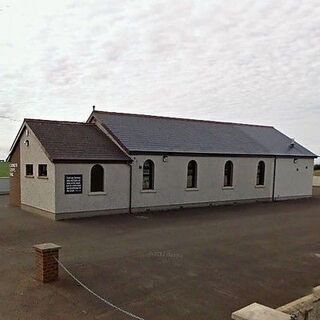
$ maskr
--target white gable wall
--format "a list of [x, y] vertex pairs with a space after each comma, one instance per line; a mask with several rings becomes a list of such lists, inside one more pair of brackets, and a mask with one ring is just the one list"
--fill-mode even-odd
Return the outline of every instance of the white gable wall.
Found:
[[[26, 136], [26, 130], [23, 132], [19, 141], [20, 145], [20, 157], [21, 195], [21, 207], [27, 206], [31, 208], [28, 209], [38, 209], [49, 212], [55, 212], [55, 165], [49, 160], [40, 143], [30, 128], [28, 128], [29, 136]], [[47, 164], [47, 177], [38, 177], [38, 164]], [[26, 164], [33, 164], [33, 169], [34, 177], [26, 177]], [[25, 141], [29, 140], [29, 146], [26, 146]]]
[[293, 158], [277, 158], [276, 172], [275, 195], [275, 199], [285, 199], [295, 197], [301, 197], [312, 196], [312, 188], [313, 172], [314, 160], [309, 158], [297, 158], [295, 162]]

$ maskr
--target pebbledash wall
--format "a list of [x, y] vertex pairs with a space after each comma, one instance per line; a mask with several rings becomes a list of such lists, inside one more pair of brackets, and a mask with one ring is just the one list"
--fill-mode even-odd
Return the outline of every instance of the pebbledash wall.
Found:
[[[61, 218], [69, 218], [74, 217], [98, 215], [107, 213], [110, 214], [128, 212], [129, 205], [130, 169], [128, 165], [124, 164], [106, 164], [100, 163], [104, 170], [104, 192], [90, 192], [90, 174], [92, 166], [97, 163], [79, 164], [64, 164], [60, 163], [55, 165], [55, 177], [56, 213]], [[69, 174], [81, 174], [83, 181], [83, 189], [81, 194], [64, 194], [64, 176]]]
[[[266, 200], [271, 200], [273, 195], [274, 158], [254, 157], [201, 157], [169, 156], [164, 163], [162, 156], [134, 156], [133, 171], [132, 201], [133, 209], [144, 209], [149, 208], [160, 209], [170, 207], [209, 205], [247, 201]], [[276, 160], [275, 199], [281, 200], [292, 198], [312, 196], [313, 159], [299, 159], [287, 158]], [[143, 162], [149, 158], [155, 163], [155, 171], [154, 190], [142, 190], [142, 172]], [[198, 167], [197, 189], [186, 189], [187, 167], [189, 160], [196, 160]], [[233, 161], [233, 187], [224, 187], [224, 166], [227, 160]], [[257, 165], [260, 160], [265, 161], [265, 186], [256, 186]]]
[[[198, 165], [198, 184], [196, 189], [186, 189], [186, 182], [187, 164], [191, 157], [168, 157], [167, 163], [163, 161], [161, 156], [137, 156], [133, 162], [132, 189], [132, 212], [148, 210], [166, 209], [192, 206], [211, 205], [245, 201], [271, 200], [273, 191], [274, 158], [258, 158], [194, 157]], [[90, 171], [94, 163], [88, 164], [55, 164], [55, 212], [58, 219], [75, 217], [128, 212], [130, 198], [130, 170], [127, 164], [101, 164], [104, 169], [105, 178], [104, 193], [91, 193], [89, 188], [90, 184]], [[309, 165], [312, 169], [312, 160], [300, 159], [294, 163], [292, 159], [279, 159], [278, 162], [290, 168], [284, 177], [280, 175], [276, 182], [281, 179], [280, 185], [276, 189], [275, 197], [279, 199], [286, 199], [290, 193], [290, 197], [302, 197], [311, 196], [312, 190], [305, 192], [309, 188], [301, 189], [301, 183], [305, 188], [311, 181], [305, 171], [309, 172]], [[64, 178], [65, 174], [83, 174], [83, 194], [64, 194]], [[154, 160], [155, 172], [154, 190], [142, 190], [142, 172], [143, 162], [148, 159]], [[234, 186], [230, 188], [223, 187], [223, 173], [225, 161], [232, 159], [234, 166]], [[266, 163], [265, 180], [265, 186], [256, 186], [256, 166], [261, 159]], [[281, 167], [277, 170], [281, 171]]]
[[[271, 200], [273, 196], [273, 178], [275, 173], [274, 197], [279, 200], [288, 198], [307, 197], [312, 196], [313, 159], [301, 158], [297, 159], [289, 158], [277, 158], [276, 163], [276, 170], [274, 170], [275, 159], [271, 157], [206, 157], [168, 156], [166, 163], [161, 156], [136, 155], [132, 157], [132, 193], [131, 204], [133, 212], [148, 210], [166, 209], [193, 206], [202, 206], [246, 201]], [[29, 127], [29, 136], [24, 131], [20, 143], [21, 207], [26, 210], [45, 214], [56, 219], [61, 219], [85, 216], [120, 213], [129, 211], [130, 195], [130, 167], [126, 164], [99, 163], [104, 167], [105, 191], [101, 193], [90, 193], [90, 170], [95, 163], [52, 163], [47, 156], [40, 143]], [[83, 189], [81, 194], [64, 194], [64, 176], [68, 174], [83, 174]], [[143, 162], [150, 158], [154, 163], [154, 190], [142, 190]], [[190, 160], [195, 160], [198, 166], [197, 177], [197, 189], [186, 189], [187, 165]], [[233, 160], [233, 187], [223, 187], [224, 171], [224, 165], [227, 160]], [[256, 176], [258, 161], [265, 161], [265, 186], [256, 186]], [[48, 176], [44, 178], [38, 177], [38, 164], [47, 164]], [[34, 165], [34, 177], [25, 177], [25, 165], [29, 163]], [[25, 139], [29, 139], [29, 148], [25, 144]]]
[[[271, 158], [202, 157], [168, 156], [167, 161], [163, 162], [162, 156], [136, 156], [133, 165], [133, 184], [132, 188], [133, 192], [132, 199], [133, 207], [139, 208], [150, 207], [157, 207], [162, 208], [176, 206], [206, 205], [224, 202], [245, 200], [262, 199], [266, 200], [271, 198], [272, 194], [271, 186], [272, 182], [273, 163]], [[154, 163], [155, 172], [154, 177], [154, 190], [142, 190], [142, 169], [144, 161], [150, 158]], [[197, 188], [187, 189], [187, 168], [189, 160], [195, 160], [197, 163]], [[232, 160], [233, 164], [233, 187], [223, 187], [224, 177], [224, 165], [227, 160]], [[264, 187], [256, 187], [256, 168], [260, 160], [264, 161], [266, 165], [266, 178]]]

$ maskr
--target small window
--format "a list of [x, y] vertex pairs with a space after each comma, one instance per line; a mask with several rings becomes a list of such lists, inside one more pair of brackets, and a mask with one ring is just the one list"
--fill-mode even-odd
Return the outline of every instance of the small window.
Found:
[[38, 176], [41, 177], [47, 177], [47, 165], [45, 164], [39, 164], [38, 169]]
[[197, 186], [197, 165], [196, 161], [192, 160], [188, 163], [187, 172], [187, 188], [196, 188]]
[[232, 187], [233, 185], [233, 164], [230, 160], [226, 162], [224, 170], [224, 186], [227, 187]]
[[142, 185], [143, 190], [153, 190], [154, 188], [154, 164], [152, 160], [147, 160], [144, 162], [143, 169], [143, 187]]
[[26, 176], [33, 176], [33, 164], [26, 164]]
[[91, 170], [91, 182], [90, 191], [93, 192], [103, 192], [104, 190], [104, 170], [102, 166], [98, 164], [97, 164], [93, 166]]
[[263, 186], [265, 181], [265, 163], [262, 161], [261, 160], [258, 164], [257, 170], [256, 185], [261, 186]]

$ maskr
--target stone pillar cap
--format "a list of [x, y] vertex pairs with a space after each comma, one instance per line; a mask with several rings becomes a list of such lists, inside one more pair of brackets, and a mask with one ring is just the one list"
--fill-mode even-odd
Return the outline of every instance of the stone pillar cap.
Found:
[[314, 287], [313, 290], [313, 294], [316, 299], [320, 299], [320, 286], [316, 286], [318, 287]]
[[290, 320], [290, 315], [284, 313], [276, 310], [257, 303], [252, 303], [252, 304], [232, 313], [232, 319], [237, 320]]
[[38, 244], [33, 246], [34, 249], [45, 252], [46, 251], [57, 250], [61, 249], [61, 246], [57, 245], [53, 243], [44, 243], [42, 244]]

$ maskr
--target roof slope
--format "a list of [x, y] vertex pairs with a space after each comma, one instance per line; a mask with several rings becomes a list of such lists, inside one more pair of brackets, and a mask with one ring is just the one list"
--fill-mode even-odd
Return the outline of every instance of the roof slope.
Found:
[[314, 154], [299, 144], [295, 142], [294, 147], [290, 147], [291, 139], [272, 127], [268, 126], [251, 125], [209, 121], [173, 118], [109, 112], [95, 111], [91, 114], [102, 122], [104, 126], [112, 132], [115, 136], [131, 153], [140, 152], [184, 153], [201, 154], [222, 154], [245, 155], [266, 155], [316, 157]]
[[29, 119], [24, 120], [34, 133], [44, 148], [47, 154], [52, 161], [128, 161], [131, 159], [125, 155], [114, 142], [113, 142], [101, 131], [93, 124], [74, 122], [56, 121]]

